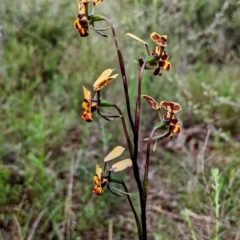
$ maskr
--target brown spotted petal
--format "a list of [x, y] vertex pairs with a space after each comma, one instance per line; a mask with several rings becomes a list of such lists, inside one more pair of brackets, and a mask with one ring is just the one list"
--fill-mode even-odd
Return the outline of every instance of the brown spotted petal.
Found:
[[167, 113], [163, 115], [163, 120], [166, 121], [170, 121], [170, 117], [171, 119], [171, 123], [170, 124], [176, 125], [178, 122], [178, 120], [174, 114], [168, 111]]
[[119, 74], [117, 74], [110, 76], [112, 72], [115, 69], [108, 69], [104, 71], [101, 75], [95, 82], [93, 86], [94, 90], [95, 91], [99, 91], [105, 86], [115, 79], [118, 75]]
[[159, 67], [160, 67], [168, 71], [171, 69], [171, 63], [168, 61], [161, 61], [160, 59], [159, 63]]
[[95, 186], [93, 189], [93, 193], [95, 193], [97, 195], [102, 195], [104, 192], [102, 186]]
[[174, 113], [176, 113], [180, 111], [181, 109], [182, 111], [182, 109], [179, 103], [172, 102], [162, 101], [160, 103], [160, 107], [163, 108], [164, 108], [168, 111]]
[[103, 2], [103, 0], [93, 0], [94, 5], [97, 5]]
[[92, 113], [88, 111], [84, 111], [82, 115], [82, 119], [83, 117], [84, 121], [89, 122], [93, 121], [93, 114]]
[[153, 41], [162, 47], [166, 47], [167, 45], [167, 35], [162, 35], [162, 36], [158, 34], [155, 32], [153, 32], [150, 36]]
[[156, 76], [157, 75], [161, 76], [162, 74], [162, 69], [159, 65], [155, 70], [154, 68], [153, 74]]
[[159, 56], [161, 51], [161, 48], [158, 44], [151, 53], [152, 56], [156, 56], [154, 55]]
[[165, 50], [163, 50], [160, 60], [163, 61], [169, 60], [168, 59], [169, 57]]
[[82, 117], [86, 122], [91, 122], [93, 120], [93, 116], [92, 112], [93, 112], [98, 108], [98, 104], [97, 102], [93, 102], [91, 97], [91, 93], [88, 89], [83, 86], [84, 98], [84, 100], [82, 104], [82, 107], [84, 111]]
[[171, 138], [173, 134], [171, 133], [180, 134], [181, 132], [181, 128], [179, 124], [175, 124], [177, 125], [171, 125], [170, 124], [169, 129], [171, 132], [170, 136]]
[[158, 102], [151, 97], [147, 95], [142, 95], [142, 96], [148, 103], [153, 109], [158, 110], [160, 109], [160, 106]]
[[81, 20], [81, 16], [85, 15], [86, 17], [87, 13], [87, 6], [89, 2], [90, 1], [84, 0], [86, 1], [82, 0], [78, 0], [77, 5], [78, 3], [78, 16]]
[[91, 1], [89, 0], [78, 0], [78, 3], [89, 3]]
[[88, 26], [89, 28], [89, 23], [87, 19], [87, 18], [80, 20], [79, 18], [77, 19], [76, 19], [74, 23], [74, 27], [78, 32], [81, 37], [87, 37], [89, 35], [89, 31]]

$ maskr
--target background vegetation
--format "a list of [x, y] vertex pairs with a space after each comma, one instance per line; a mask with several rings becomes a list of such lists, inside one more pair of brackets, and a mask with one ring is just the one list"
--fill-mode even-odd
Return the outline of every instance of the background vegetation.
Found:
[[[115, 68], [118, 72], [118, 66], [112, 38], [103, 38], [92, 31], [88, 38], [80, 38], [72, 26], [77, 14], [77, 6], [75, 1], [26, 0], [18, 1], [2, 0], [0, 4], [0, 133], [0, 226], [2, 237], [13, 234], [13, 228], [21, 229], [23, 239], [68, 239], [71, 232], [71, 239], [107, 239], [109, 226], [113, 223], [113, 239], [136, 239], [136, 228], [133, 216], [124, 197], [116, 198], [106, 191], [100, 198], [92, 194], [93, 185], [92, 180], [96, 162], [100, 163], [105, 155], [116, 145], [125, 145], [124, 137], [118, 124], [104, 121], [95, 114], [93, 123], [89, 124], [81, 120], [82, 85], [89, 87], [106, 68]], [[136, 94], [136, 81], [139, 69], [133, 62], [145, 54], [145, 49], [137, 42], [124, 36], [128, 31], [151, 43], [149, 36], [152, 31], [168, 35], [168, 51], [173, 68], [170, 72], [164, 72], [162, 77], [153, 77], [151, 72], [146, 72], [142, 92], [160, 100], [178, 101], [183, 107], [180, 117], [184, 129], [182, 134], [170, 140], [161, 141], [151, 160], [149, 198], [148, 198], [149, 239], [240, 239], [240, 190], [240, 166], [239, 162], [240, 138], [240, 70], [239, 66], [240, 18], [240, 2], [235, 0], [189, 1], [130, 0], [118, 1], [106, 0], [95, 9], [97, 13], [105, 14], [114, 24], [126, 64], [131, 97], [131, 102], [133, 107]], [[123, 92], [119, 80], [110, 84], [112, 88], [104, 91], [107, 99], [124, 108]], [[147, 137], [156, 119], [149, 107], [143, 104], [142, 130], [141, 137]], [[136, 187], [132, 181], [131, 168], [124, 177], [130, 188], [134, 199]], [[146, 145], [143, 141], [138, 165], [142, 168]]]

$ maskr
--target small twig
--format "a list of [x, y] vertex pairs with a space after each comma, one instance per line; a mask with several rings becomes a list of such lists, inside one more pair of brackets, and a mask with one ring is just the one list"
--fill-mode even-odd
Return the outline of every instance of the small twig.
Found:
[[26, 240], [31, 240], [35, 232], [38, 225], [46, 211], [46, 209], [45, 209], [41, 211], [34, 223], [30, 229], [30, 231], [28, 236]]
[[112, 240], [113, 238], [113, 220], [111, 219], [109, 220], [108, 229], [108, 240]]
[[68, 188], [67, 196], [65, 206], [65, 220], [66, 218], [65, 231], [66, 239], [69, 240], [71, 239], [71, 235], [70, 233], [71, 229], [71, 224], [70, 220], [71, 210], [72, 194], [73, 186], [73, 181], [75, 166], [75, 161], [73, 155], [71, 158], [70, 174]]

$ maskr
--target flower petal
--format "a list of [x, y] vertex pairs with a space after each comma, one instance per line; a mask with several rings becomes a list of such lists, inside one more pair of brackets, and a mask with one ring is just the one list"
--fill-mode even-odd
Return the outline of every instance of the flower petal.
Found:
[[153, 32], [150, 36], [153, 41], [162, 47], [166, 47], [167, 45], [167, 35], [162, 35], [162, 36], [155, 32]]
[[96, 175], [93, 177], [93, 180], [94, 184], [100, 186], [101, 184], [99, 177]]
[[85, 100], [88, 102], [91, 102], [91, 91], [90, 91], [85, 87], [83, 85], [84, 99]]
[[89, 0], [78, 0], [78, 3], [89, 3], [91, 1]]
[[174, 125], [174, 128], [172, 130], [173, 132], [177, 134], [181, 133], [181, 128], [179, 124]]
[[158, 110], [160, 109], [160, 106], [158, 102], [151, 97], [147, 95], [142, 95], [143, 98], [144, 96], [144, 98], [153, 109]]
[[154, 69], [153, 74], [156, 76], [157, 75], [161, 76], [162, 75], [162, 71], [161, 67], [156, 67], [158, 68]]
[[[171, 123], [168, 124], [176, 125], [178, 123], [178, 119], [176, 117], [172, 112], [168, 111], [167, 112], [167, 113], [163, 115], [163, 120], [165, 121], [169, 121], [171, 116], [172, 119], [171, 120]], [[172, 113], [172, 117], [171, 115]]]
[[180, 111], [181, 109], [182, 111], [182, 109], [179, 103], [172, 102], [162, 101], [160, 103], [160, 107], [163, 108], [164, 108], [169, 111], [173, 113], [176, 113]]
[[181, 129], [180, 125], [176, 124], [177, 125], [171, 125], [169, 126], [170, 132], [169, 137], [172, 138], [173, 134], [174, 133], [178, 134], [181, 133]]
[[[159, 56], [161, 51], [161, 48], [158, 44], [151, 53], [151, 55]], [[169, 57], [165, 50], [162, 50], [162, 52], [161, 56], [160, 61], [164, 61], [168, 60]]]
[[122, 154], [125, 149], [126, 148], [120, 147], [122, 146], [118, 146], [116, 147], [104, 158], [104, 162], [107, 162], [116, 158]]
[[91, 112], [85, 111], [84, 111], [82, 115], [82, 118], [87, 122], [91, 122], [93, 120], [93, 116]]
[[109, 83], [113, 80], [119, 75], [117, 74], [110, 76], [112, 72], [115, 69], [108, 69], [104, 71], [101, 75], [95, 82], [93, 86], [94, 87], [94, 91], [98, 91], [100, 90]]
[[80, 20], [82, 15], [83, 16], [84, 15], [85, 17], [87, 13], [86, 8], [87, 3], [88, 5], [89, 0], [79, 0], [77, 1], [78, 7], [78, 15], [80, 15]]
[[89, 34], [88, 26], [88, 22], [87, 18], [82, 20], [81, 21], [78, 17], [78, 19], [76, 19], [74, 23], [74, 27], [78, 32], [81, 37], [87, 37]]
[[165, 50], [163, 50], [161, 57], [162, 58], [159, 60], [164, 61], [168, 60], [169, 57]]
[[138, 37], [133, 34], [129, 33], [128, 33], [126, 34], [125, 35], [125, 36], [129, 36], [140, 42], [145, 45], [149, 45], [147, 43]]
[[120, 161], [114, 164], [109, 171], [116, 172], [122, 171], [123, 170], [127, 168], [132, 166], [132, 160], [130, 159], [126, 159], [121, 161]]
[[93, 192], [97, 195], [102, 195], [104, 192], [102, 187], [100, 186], [95, 186], [93, 190]]
[[171, 63], [168, 61], [159, 61], [159, 66], [168, 71], [171, 69]]
[[96, 164], [96, 175], [99, 179], [99, 182], [101, 182], [102, 169], [99, 164]]
[[151, 55], [155, 55], [159, 56], [161, 48], [159, 45], [157, 45], [152, 52]]
[[93, 0], [94, 5], [97, 5], [103, 2], [103, 0]]

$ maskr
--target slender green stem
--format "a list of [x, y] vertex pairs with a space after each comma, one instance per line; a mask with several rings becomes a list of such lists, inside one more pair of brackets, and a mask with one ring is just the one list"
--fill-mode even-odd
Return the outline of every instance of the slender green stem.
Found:
[[149, 137], [147, 147], [146, 158], [145, 169], [143, 183], [143, 201], [144, 211], [146, 212], [147, 193], [148, 189], [148, 171], [149, 167], [150, 153], [150, 149], [152, 141], [153, 136], [156, 129], [155, 127], [154, 127]]
[[[143, 240], [142, 235], [142, 231], [141, 224], [135, 209], [130, 196], [129, 194], [126, 194], [128, 201], [134, 215], [138, 230], [139, 238], [139, 240]], [[130, 193], [129, 192], [126, 185], [125, 184], [123, 180], [117, 177], [112, 177], [111, 175], [110, 181], [112, 182], [119, 183], [123, 186], [126, 193]]]
[[134, 125], [131, 113], [130, 106], [130, 102], [128, 90], [128, 86], [127, 79], [126, 75], [125, 66], [122, 54], [118, 46], [118, 44], [116, 36], [114, 27], [110, 21], [106, 18], [104, 16], [105, 21], [107, 21], [111, 29], [114, 41], [118, 56], [119, 62], [122, 78], [124, 88], [126, 103], [127, 108], [127, 112], [130, 124], [133, 132], [134, 132]]
[[[143, 237], [142, 230], [142, 229], [140, 221], [134, 208], [134, 206], [129, 195], [126, 195], [129, 203], [134, 215], [137, 225], [139, 237], [139, 240], [142, 240], [142, 235]], [[124, 182], [123, 181], [123, 186], [126, 192], [128, 192], [128, 190]]]
[[114, 105], [114, 106], [120, 115], [122, 116], [121, 119], [123, 127], [123, 128], [127, 142], [129, 151], [131, 158], [132, 160], [133, 158], [133, 153], [134, 155], [133, 147], [132, 143], [129, 137], [125, 121], [124, 117], [121, 110], [120, 110], [118, 106]]
[[141, 218], [142, 226], [143, 240], [147, 240], [147, 233], [146, 218], [146, 214], [144, 200], [143, 188], [141, 182], [139, 175], [139, 171], [137, 163], [138, 153], [139, 130], [140, 119], [141, 101], [141, 90], [143, 73], [147, 62], [147, 59], [145, 59], [140, 71], [138, 79], [138, 91], [136, 103], [135, 116], [135, 122], [134, 127], [135, 125], [134, 132], [134, 151], [133, 164], [133, 168], [135, 179], [137, 183], [139, 192], [141, 209]]

